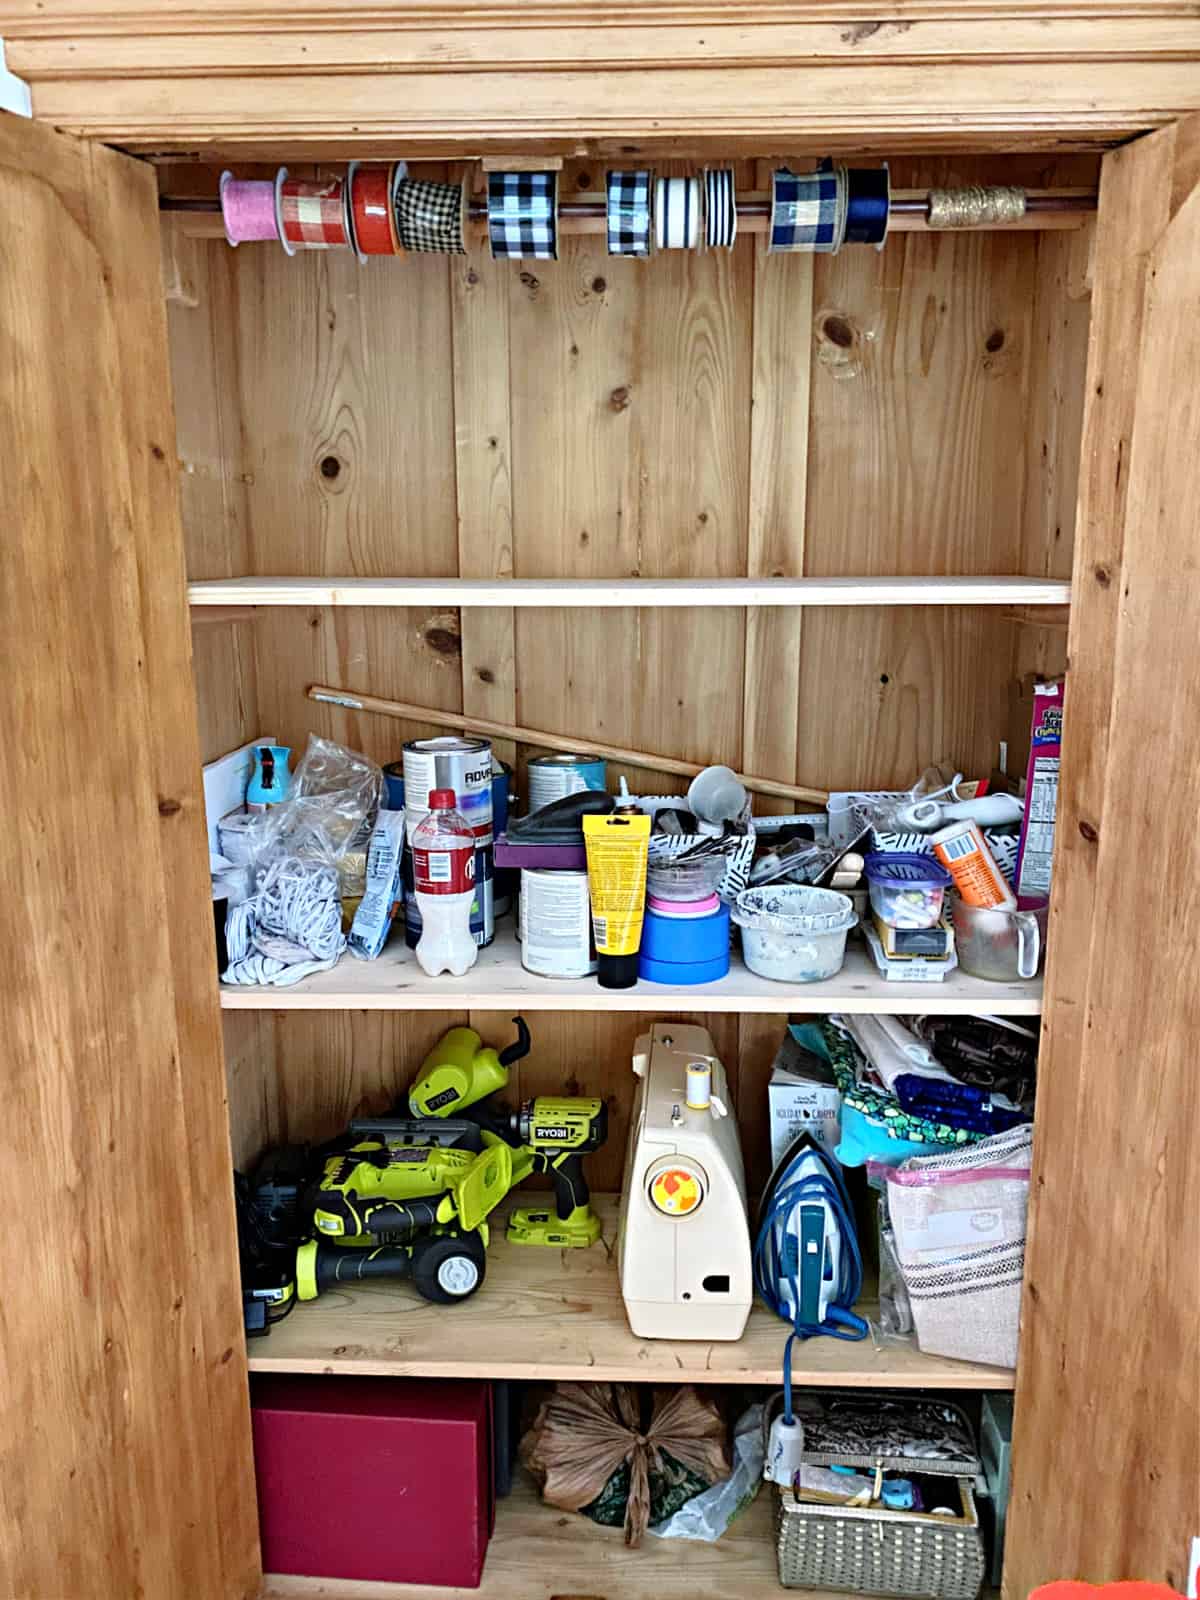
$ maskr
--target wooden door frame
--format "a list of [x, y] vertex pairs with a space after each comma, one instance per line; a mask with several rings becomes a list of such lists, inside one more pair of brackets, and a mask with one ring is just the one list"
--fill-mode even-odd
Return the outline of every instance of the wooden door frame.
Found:
[[4, 1320], [4, 1522], [0, 1537], [0, 1591], [11, 1596], [252, 1600], [261, 1580], [222, 1048], [154, 172], [144, 163], [0, 113], [0, 182], [14, 227], [0, 266], [6, 397], [0, 421], [9, 466], [0, 688], [8, 739], [0, 774], [6, 828], [5, 1109], [0, 1171], [9, 1246]]
[[1200, 854], [1184, 830], [1161, 880], [1146, 856], [1156, 805], [1192, 774], [1200, 685], [1194, 649], [1200, 625], [1199, 407], [1200, 343], [1194, 332], [1200, 285], [1200, 118], [1192, 117], [1105, 157], [1102, 170], [1069, 634], [1065, 723], [1017, 1393], [1013, 1475], [1004, 1578], [1005, 1600], [1022, 1600], [1035, 1585], [1057, 1578], [1152, 1579], [1185, 1589], [1189, 1542], [1200, 1530], [1200, 1341], [1196, 1332], [1200, 1292], [1200, 1107], [1194, 1058], [1200, 1018], [1185, 927], [1200, 890]]
[[3, 24], [10, 68], [31, 83], [34, 115], [67, 129], [142, 152], [195, 152], [213, 158], [468, 157], [481, 151], [595, 156], [707, 151], [727, 157], [776, 152], [980, 152], [1103, 148], [1200, 108], [1200, 17], [1189, 0], [1141, 0], [1097, 6], [1096, 0], [894, 0], [883, 10], [872, 0], [435, 0], [297, 6], [278, 0], [191, 0], [191, 4], [148, 8], [144, 0], [9, 0]]

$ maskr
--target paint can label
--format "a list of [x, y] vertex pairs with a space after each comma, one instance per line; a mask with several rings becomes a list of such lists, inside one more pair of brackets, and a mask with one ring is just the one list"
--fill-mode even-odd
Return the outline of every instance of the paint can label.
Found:
[[439, 787], [453, 788], [457, 808], [468, 822], [480, 846], [491, 845], [493, 834], [492, 786], [493, 780], [491, 744], [486, 740], [445, 736], [406, 743], [403, 752], [404, 792], [410, 842], [418, 822], [428, 813], [430, 790]]
[[529, 971], [544, 976], [568, 978], [589, 976], [597, 971], [596, 951], [593, 945], [587, 872], [523, 869], [521, 875], [521, 896], [520, 919], [522, 965]]
[[565, 796], [585, 791], [604, 792], [607, 780], [606, 762], [602, 759], [564, 754], [531, 758], [527, 768], [528, 810], [533, 812]]

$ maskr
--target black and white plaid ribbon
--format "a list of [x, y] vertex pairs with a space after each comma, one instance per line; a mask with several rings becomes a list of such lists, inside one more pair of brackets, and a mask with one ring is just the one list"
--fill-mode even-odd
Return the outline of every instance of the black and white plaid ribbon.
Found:
[[394, 203], [398, 237], [404, 250], [416, 252], [466, 254], [463, 232], [465, 198], [463, 185], [408, 179], [396, 184]]
[[650, 171], [611, 171], [607, 173], [606, 190], [607, 244], [609, 254], [648, 258], [653, 248], [652, 221], [652, 197], [653, 176]]
[[492, 257], [499, 259], [557, 259], [557, 172], [492, 172], [488, 178], [488, 228]]

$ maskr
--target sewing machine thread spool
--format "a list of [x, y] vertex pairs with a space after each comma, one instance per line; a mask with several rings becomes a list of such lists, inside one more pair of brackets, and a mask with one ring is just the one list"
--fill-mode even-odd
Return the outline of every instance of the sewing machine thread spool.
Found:
[[687, 1067], [687, 1080], [686, 1105], [690, 1110], [707, 1110], [711, 1104], [711, 1065], [706, 1061], [689, 1063]]

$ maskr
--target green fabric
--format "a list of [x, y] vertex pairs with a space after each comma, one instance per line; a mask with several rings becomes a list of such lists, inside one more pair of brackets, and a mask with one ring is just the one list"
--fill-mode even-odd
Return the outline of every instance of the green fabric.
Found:
[[[710, 1486], [705, 1480], [685, 1467], [665, 1450], [661, 1450], [662, 1470], [657, 1470], [652, 1463], [649, 1475], [650, 1499], [650, 1523], [655, 1524], [670, 1517], [686, 1503]], [[582, 1513], [603, 1526], [624, 1526], [632, 1470], [626, 1461], [612, 1475], [597, 1498], [582, 1509]]]
[[822, 1018], [818, 1025], [843, 1102], [865, 1115], [890, 1138], [933, 1145], [941, 1148], [968, 1145], [987, 1135], [905, 1111], [893, 1095], [883, 1088], [859, 1082], [859, 1070], [868, 1066], [855, 1042], [828, 1018]]

